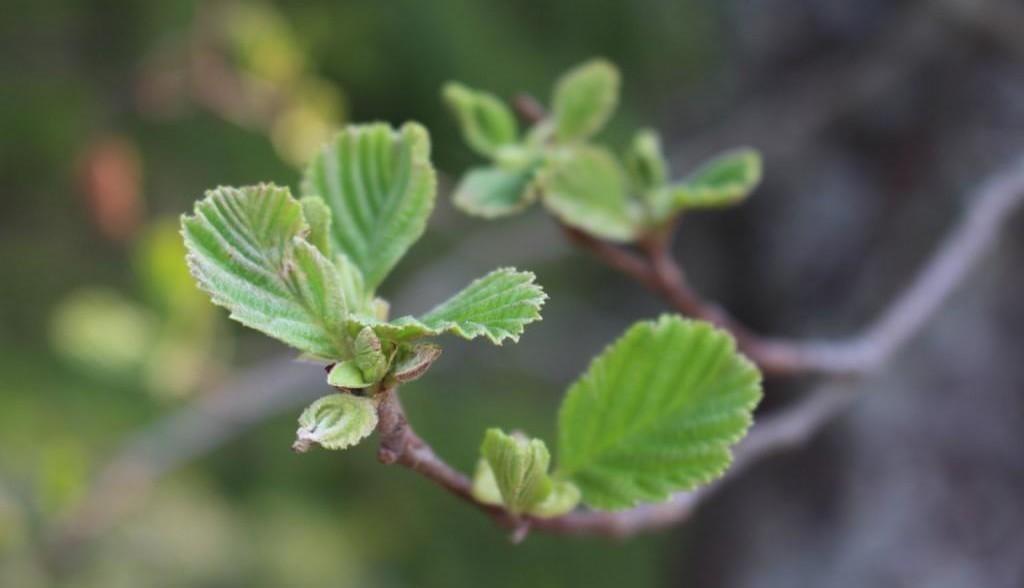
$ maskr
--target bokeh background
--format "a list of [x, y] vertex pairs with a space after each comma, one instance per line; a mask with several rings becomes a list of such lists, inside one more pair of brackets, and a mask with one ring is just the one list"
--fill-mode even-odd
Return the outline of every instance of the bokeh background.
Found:
[[[256, 2], [5, 0], [0, 26], [0, 587], [462, 586], [882, 586], [1016, 587], [1024, 585], [1024, 219], [1015, 218], [997, 249], [912, 344], [877, 376], [847, 385], [857, 406], [804, 448], [762, 463], [735, 481], [680, 528], [622, 542], [533, 536], [516, 547], [490, 521], [407, 471], [377, 465], [371, 442], [347, 453], [288, 451], [300, 407], [326, 391], [319, 368], [291, 362], [287, 349], [231, 323], [194, 290], [182, 263], [176, 220], [208, 187], [270, 181], [293, 186], [312, 149], [344, 122], [420, 120], [433, 132], [436, 165], [451, 179], [474, 161], [438, 98], [442, 82], [455, 79], [508, 96], [526, 90], [546, 99], [555, 75], [592, 55], [607, 56], [624, 70], [623, 107], [602, 139], [621, 147], [637, 124], [661, 128], [678, 176], [722, 148], [751, 144], [765, 154], [766, 182], [746, 206], [687, 218], [676, 247], [696, 284], [754, 326], [777, 334], [839, 337], [856, 331], [901, 287], [964, 207], [972, 187], [1024, 149], [1024, 7], [1017, 0], [603, 0], [490, 2], [459, 0]], [[426, 378], [402, 390], [408, 411], [419, 432], [455, 465], [469, 471], [485, 427], [519, 428], [551, 440], [555, 409], [565, 388], [592, 356], [631, 322], [663, 311], [660, 301], [566, 244], [540, 211], [491, 224], [454, 212], [443, 191], [427, 234], [383, 289], [399, 312], [424, 310], [472, 277], [503, 264], [534, 270], [551, 296], [543, 323], [530, 327], [520, 344], [498, 348], [446, 340], [446, 354]], [[813, 381], [769, 380], [763, 411], [771, 412], [814, 386]]]

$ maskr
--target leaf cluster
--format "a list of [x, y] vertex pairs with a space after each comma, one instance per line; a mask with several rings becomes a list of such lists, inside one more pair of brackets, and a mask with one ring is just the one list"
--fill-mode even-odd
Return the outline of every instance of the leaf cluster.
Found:
[[552, 92], [550, 114], [521, 131], [510, 108], [493, 95], [452, 81], [445, 86], [442, 96], [457, 119], [467, 144], [490, 163], [468, 171], [455, 187], [454, 204], [468, 214], [490, 219], [516, 214], [538, 200], [563, 223], [605, 240], [629, 243], [659, 229], [685, 210], [730, 206], [745, 199], [761, 180], [761, 161], [757, 152], [749, 148], [732, 150], [715, 157], [684, 178], [673, 182], [657, 133], [648, 129], [638, 130], [620, 158], [612, 149], [593, 141], [612, 115], [619, 100], [620, 74], [613, 64], [596, 58], [571, 69], [558, 80]]

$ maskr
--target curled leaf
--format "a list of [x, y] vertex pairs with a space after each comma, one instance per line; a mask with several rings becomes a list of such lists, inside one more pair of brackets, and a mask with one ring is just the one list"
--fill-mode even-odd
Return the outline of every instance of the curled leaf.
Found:
[[394, 378], [401, 383], [413, 381], [421, 377], [440, 356], [443, 350], [440, 346], [430, 343], [421, 343], [415, 345], [397, 360], [393, 372]]
[[306, 452], [314, 443], [328, 449], [343, 449], [354, 445], [367, 436], [376, 428], [378, 419], [375, 401], [371, 398], [361, 397], [350, 394], [331, 394], [315, 401], [301, 413], [298, 421], [300, 426], [297, 431], [297, 437], [292, 449], [298, 452]]
[[376, 382], [383, 378], [388, 368], [388, 360], [381, 348], [381, 343], [375, 332], [369, 327], [364, 327], [357, 335], [354, 341], [354, 362], [367, 381]]

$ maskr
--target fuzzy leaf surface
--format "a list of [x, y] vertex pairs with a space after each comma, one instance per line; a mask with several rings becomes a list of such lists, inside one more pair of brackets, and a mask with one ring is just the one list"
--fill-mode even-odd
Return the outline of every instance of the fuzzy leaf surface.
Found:
[[447, 83], [442, 92], [444, 100], [455, 115], [459, 123], [465, 140], [478, 153], [486, 157], [493, 157], [501, 147], [515, 143], [518, 138], [518, 129], [514, 115], [505, 103], [490, 93], [474, 90], [455, 82]]
[[350, 322], [360, 327], [370, 326], [383, 338], [398, 341], [403, 341], [449, 333], [468, 339], [484, 336], [497, 346], [507, 339], [517, 341], [527, 324], [540, 319], [540, 309], [546, 299], [545, 293], [535, 282], [534, 273], [517, 271], [511, 268], [501, 268], [473, 281], [464, 289], [419, 318], [405, 316], [390, 322], [379, 321], [363, 315], [350, 317]]
[[614, 241], [627, 242], [634, 240], [640, 229], [639, 210], [628, 194], [624, 172], [612, 154], [601, 148], [586, 146], [563, 151], [553, 156], [542, 171], [538, 181], [543, 190], [543, 203], [562, 222], [596, 236]]
[[625, 509], [641, 502], [664, 501], [674, 492], [693, 489], [721, 475], [731, 461], [731, 447], [744, 436], [752, 420], [752, 412], [761, 398], [760, 373], [754, 365], [736, 351], [732, 336], [706, 323], [665, 315], [657, 321], [638, 322], [593, 361], [585, 374], [571, 386], [559, 412], [559, 471], [579, 486], [585, 503], [597, 509]]
[[242, 188], [222, 187], [208, 192], [195, 206], [194, 214], [182, 216], [182, 232], [188, 252], [187, 259], [191, 273], [216, 304], [228, 309], [233, 319], [312, 355], [327, 358], [345, 357], [347, 345], [343, 333], [347, 312], [339, 270], [313, 245], [303, 238], [309, 229], [303, 218], [301, 205], [290, 194], [288, 189], [266, 184]]
[[537, 191], [531, 186], [536, 168], [530, 166], [520, 170], [508, 170], [498, 167], [490, 167], [473, 169], [463, 176], [455, 190], [453, 201], [457, 208], [468, 214], [490, 219], [511, 215], [524, 209], [536, 199]]
[[318, 399], [303, 411], [300, 416], [296, 442], [293, 447], [298, 451], [305, 451], [313, 442], [327, 449], [344, 449], [354, 445], [367, 436], [376, 428], [378, 420], [376, 405], [373, 399], [349, 394], [335, 393]]
[[488, 504], [501, 505], [514, 513], [525, 513], [542, 517], [558, 516], [571, 510], [579, 503], [580, 491], [570, 482], [556, 479], [549, 475], [550, 453], [542, 440], [525, 438], [506, 434], [498, 429], [488, 429], [481, 447], [481, 457], [474, 475], [473, 494], [479, 500]]
[[668, 188], [671, 205], [675, 210], [685, 209], [716, 208], [735, 204], [745, 199], [761, 180], [762, 172], [762, 164], [760, 154], [752, 149], [739, 149], [718, 156], [698, 169], [682, 183]]
[[574, 141], [586, 139], [598, 131], [603, 127], [614, 110], [618, 101], [620, 78], [617, 68], [606, 60], [594, 59], [578, 66], [563, 75], [556, 84], [552, 105], [556, 136], [562, 141]]
[[331, 233], [335, 251], [345, 254], [360, 271], [368, 291], [373, 291], [423, 232], [434, 205], [436, 188], [435, 172], [430, 161], [430, 144], [428, 132], [418, 124], [408, 123], [397, 131], [385, 124], [377, 124], [349, 126], [324, 147], [305, 172], [302, 187], [304, 195], [322, 197], [332, 214]]

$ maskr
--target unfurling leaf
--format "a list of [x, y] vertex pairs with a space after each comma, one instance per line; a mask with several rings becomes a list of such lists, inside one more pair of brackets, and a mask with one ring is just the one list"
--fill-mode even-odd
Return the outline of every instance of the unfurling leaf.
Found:
[[640, 228], [640, 212], [628, 194], [624, 174], [618, 162], [607, 150], [594, 147], [582, 146], [555, 154], [541, 172], [538, 181], [542, 189], [542, 199], [546, 207], [564, 223], [596, 236], [615, 241], [628, 242], [637, 238]]
[[739, 149], [721, 155], [701, 167], [682, 183], [668, 188], [668, 199], [673, 209], [678, 210], [701, 208], [714, 208], [732, 205], [746, 198], [761, 180], [762, 172], [761, 158], [758, 152], [752, 149]]
[[471, 89], [459, 83], [451, 82], [446, 84], [442, 92], [445, 101], [456, 116], [466, 142], [481, 155], [493, 158], [501, 147], [515, 143], [518, 137], [517, 125], [514, 116], [508, 107], [498, 98], [488, 93]]
[[655, 131], [643, 130], [636, 134], [625, 159], [627, 169], [634, 184], [639, 191], [644, 192], [664, 186], [668, 178], [668, 167], [663, 154], [660, 139]]
[[620, 76], [614, 65], [602, 59], [594, 59], [576, 67], [562, 76], [556, 84], [552, 106], [557, 138], [562, 141], [584, 140], [600, 130], [614, 111], [618, 100]]
[[489, 219], [510, 215], [520, 211], [536, 200], [537, 192], [532, 182], [535, 172], [534, 166], [530, 166], [525, 169], [517, 170], [508, 170], [498, 167], [493, 167], [473, 169], [463, 176], [455, 190], [453, 201], [456, 206], [465, 213]]
[[299, 418], [299, 427], [293, 449], [299, 452], [306, 452], [312, 444], [317, 444], [327, 449], [343, 449], [354, 445], [367, 436], [376, 428], [378, 419], [375, 401], [371, 398], [336, 393], [318, 399], [303, 411]]
[[595, 508], [618, 509], [645, 502], [665, 500], [674, 492], [692, 489], [721, 475], [731, 460], [731, 446], [745, 435], [761, 395], [760, 373], [753, 364], [737, 352], [732, 337], [709, 324], [666, 315], [656, 322], [642, 322], [635, 325], [593, 361], [585, 374], [571, 386], [559, 412], [559, 472], [580, 486], [585, 503]]
[[515, 514], [525, 513], [540, 516], [556, 516], [569, 511], [578, 503], [579, 491], [570, 483], [553, 479], [549, 474], [550, 455], [543, 441], [512, 435], [507, 435], [498, 429], [489, 429], [486, 433], [481, 449], [482, 458], [478, 464], [474, 479], [473, 494], [481, 501], [490, 504], [500, 504]]
[[437, 345], [429, 343], [421, 343], [414, 346], [397, 359], [393, 372], [394, 379], [400, 383], [411, 382], [421, 377], [440, 356], [443, 349]]
[[436, 186], [435, 173], [430, 161], [430, 142], [426, 130], [418, 124], [408, 122], [397, 132], [384, 123], [348, 127], [323, 149], [306, 170], [303, 182], [303, 194], [311, 196], [320, 196], [332, 212], [331, 234], [335, 251], [345, 254], [361, 272], [367, 290], [373, 292], [410, 246], [422, 235], [434, 203]]
[[376, 381], [365, 376], [356, 364], [355, 360], [344, 360], [334, 364], [328, 373], [327, 382], [330, 386], [354, 390], [359, 389], [367, 388], [373, 385]]
[[388, 369], [388, 359], [382, 351], [381, 343], [375, 332], [370, 327], [364, 327], [357, 335], [354, 341], [354, 363], [366, 380], [373, 382], [381, 381]]
[[308, 230], [300, 205], [285, 188], [264, 184], [242, 188], [220, 188], [207, 192], [206, 198], [196, 203], [194, 215], [182, 217], [182, 231], [188, 252], [187, 258], [190, 270], [202, 289], [211, 295], [213, 302], [230, 310], [233, 319], [317, 357], [340, 358], [347, 354], [347, 342], [343, 334], [347, 312], [339, 270], [318, 249], [303, 238]]

